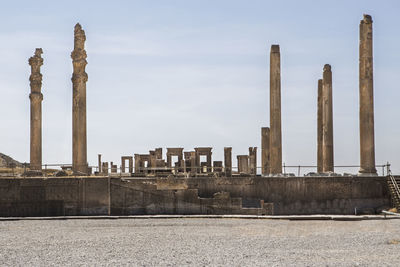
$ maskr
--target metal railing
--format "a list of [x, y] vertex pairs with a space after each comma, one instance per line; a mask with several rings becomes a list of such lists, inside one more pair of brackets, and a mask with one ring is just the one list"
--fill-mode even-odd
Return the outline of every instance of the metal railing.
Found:
[[[132, 169], [132, 173], [128, 171], [131, 169], [127, 166], [123, 169], [115, 165], [107, 167], [107, 172], [104, 171], [104, 166], [101, 173], [98, 166], [84, 166], [90, 168], [90, 173], [100, 175], [120, 176], [120, 177], [133, 174], [137, 175], [140, 174], [146, 175], [163, 173], [171, 175], [180, 175], [184, 174], [193, 175], [200, 175], [216, 173], [226, 173], [225, 167], [209, 167], [205, 166], [201, 167], [141, 167], [138, 169], [134, 167]], [[311, 176], [319, 175], [317, 172], [317, 166], [313, 165], [286, 165], [285, 162], [282, 166], [282, 176]], [[46, 177], [55, 177], [62, 171], [72, 177], [80, 175], [72, 173], [72, 164], [42, 164], [41, 176]], [[25, 177], [29, 176], [29, 164], [24, 163], [21, 167], [12, 166], [9, 168], [9, 172], [3, 171], [0, 176], [15, 177]], [[358, 171], [359, 165], [336, 165], [334, 168], [336, 174], [352, 175], [357, 175]], [[383, 164], [377, 165], [376, 166], [379, 175], [384, 176], [391, 175], [390, 168], [390, 163]], [[247, 175], [261, 175], [263, 171], [261, 167], [256, 167], [256, 173], [249, 168], [241, 173]], [[240, 174], [236, 165], [231, 168], [231, 173], [235, 175]], [[338, 169], [344, 170], [344, 172], [337, 172]], [[355, 169], [355, 174], [351, 171]], [[346, 173], [346, 171], [350, 171], [350, 173]]]
[[[284, 162], [282, 168], [283, 175], [290, 176], [290, 174], [297, 174], [297, 176], [305, 175], [310, 174], [316, 174], [318, 173], [316, 165], [286, 165]], [[358, 165], [335, 165], [334, 168], [334, 173], [340, 174], [351, 175], [353, 174], [354, 170], [356, 171], [355, 174], [358, 174], [358, 169], [362, 166]], [[387, 164], [382, 164], [376, 165], [377, 170], [379, 175], [380, 175], [384, 176], [389, 174], [390, 172], [390, 166], [391, 166], [389, 162], [385, 163]], [[342, 170], [342, 172], [337, 172], [338, 168]], [[289, 171], [292, 170], [292, 172]]]
[[393, 186], [395, 192], [393, 192], [397, 197], [400, 202], [400, 189], [396, 180], [392, 175], [390, 172], [389, 175], [388, 175]]

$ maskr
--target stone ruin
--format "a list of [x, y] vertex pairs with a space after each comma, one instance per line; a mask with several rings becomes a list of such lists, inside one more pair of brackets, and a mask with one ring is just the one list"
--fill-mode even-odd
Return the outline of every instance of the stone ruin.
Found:
[[[122, 157], [121, 168], [121, 173], [126, 173], [126, 161], [128, 161], [128, 172], [137, 175], [185, 174], [208, 175], [224, 175], [229, 176], [238, 174], [247, 175], [257, 175], [257, 147], [249, 148], [249, 155], [237, 155], [238, 167], [237, 173], [232, 171], [232, 148], [224, 148], [224, 164], [220, 161], [212, 161], [212, 147], [199, 147], [191, 151], [184, 152], [182, 148], [167, 148], [166, 160], [162, 158], [162, 149], [158, 148], [146, 154]], [[360, 154], [360, 174], [376, 175], [374, 131], [373, 78], [372, 19], [370, 15], [365, 15], [360, 22], [359, 57], [359, 94]], [[73, 112], [72, 169], [75, 175], [89, 175], [91, 171], [87, 162], [86, 103], [86, 83], [89, 77], [85, 71], [87, 54], [85, 48], [86, 35], [79, 22], [74, 28], [74, 49], [71, 54], [73, 66], [72, 84], [73, 94]], [[270, 127], [261, 127], [261, 175], [282, 176], [282, 144], [281, 109], [281, 73], [280, 50], [279, 45], [273, 44], [270, 51]], [[333, 117], [332, 88], [332, 74], [331, 65], [324, 64], [322, 79], [318, 80], [317, 121], [317, 174], [323, 174], [334, 173]], [[34, 56], [29, 59], [31, 70], [30, 82], [31, 88], [31, 147], [31, 170], [40, 172], [42, 167], [41, 104], [43, 97], [41, 92], [42, 78], [39, 67], [43, 64], [42, 49], [37, 48]], [[100, 155], [97, 174], [117, 173], [118, 166], [113, 163], [102, 163]], [[202, 156], [206, 157], [205, 161], [200, 160]]]
[[101, 175], [106, 175], [114, 173], [119, 173], [124, 176], [167, 176], [171, 175], [178, 176], [223, 176], [227, 177], [236, 176], [250, 176], [257, 175], [257, 147], [249, 147], [249, 155], [239, 155], [237, 158], [237, 171], [232, 171], [232, 147], [224, 147], [224, 161], [212, 161], [212, 147], [198, 147], [191, 151], [184, 151], [184, 148], [166, 148], [166, 159], [163, 158], [162, 148], [151, 149], [148, 154], [134, 154], [134, 156], [122, 156], [121, 161], [120, 168], [112, 162], [102, 162], [100, 153], [98, 156], [98, 171], [94, 174]]

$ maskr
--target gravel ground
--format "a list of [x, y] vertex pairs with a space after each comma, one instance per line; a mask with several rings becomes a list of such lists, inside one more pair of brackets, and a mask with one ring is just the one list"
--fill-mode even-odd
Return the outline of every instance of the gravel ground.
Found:
[[276, 265], [309, 266], [386, 266], [400, 266], [400, 220], [332, 221], [307, 221], [228, 219], [126, 219], [112, 220], [108, 219], [94, 220], [50, 220], [32, 221], [28, 220], [14, 221], [0, 221], [1, 248], [0, 253], [0, 266], [11, 266], [78, 265], [123, 265], [146, 266], [203, 266], [207, 265], [218, 266], [272, 266]]

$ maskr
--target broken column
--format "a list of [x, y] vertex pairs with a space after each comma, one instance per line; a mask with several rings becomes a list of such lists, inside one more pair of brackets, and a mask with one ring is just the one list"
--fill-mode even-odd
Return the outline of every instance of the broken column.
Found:
[[108, 167], [108, 165], [109, 167], [108, 162], [102, 162], [102, 171], [103, 175], [108, 175], [109, 171]]
[[249, 168], [250, 174], [255, 175], [257, 174], [257, 147], [249, 147]]
[[333, 137], [333, 116], [332, 93], [332, 76], [331, 67], [329, 64], [325, 64], [323, 71], [322, 90], [322, 160], [322, 172], [333, 172], [334, 170]]
[[224, 159], [225, 175], [228, 177], [232, 176], [232, 147], [224, 147]]
[[87, 55], [84, 49], [84, 45], [86, 38], [85, 33], [82, 29], [81, 25], [79, 23], [75, 25], [74, 34], [74, 49], [71, 54], [71, 57], [73, 61], [73, 74], [72, 78], [73, 88], [73, 171], [77, 174], [87, 174], [87, 145], [86, 122], [86, 83], [88, 79], [88, 76], [85, 70], [87, 63], [86, 59]]
[[31, 105], [30, 137], [30, 169], [36, 171], [42, 171], [42, 104], [43, 96], [41, 92], [42, 80], [42, 75], [40, 72], [40, 68], [43, 63], [43, 58], [40, 56], [43, 52], [41, 48], [36, 48], [35, 53], [33, 57], [29, 58], [29, 64], [31, 67], [31, 74], [29, 79], [30, 81], [31, 92], [29, 96]]
[[98, 173], [102, 173], [102, 168], [101, 170], [102, 165], [101, 156], [103, 155], [99, 154], [98, 155]]
[[262, 173], [263, 175], [267, 175], [269, 174], [270, 162], [269, 148], [270, 142], [270, 128], [268, 127], [262, 127], [261, 130], [261, 153], [262, 169]]
[[249, 174], [249, 156], [247, 155], [239, 155], [237, 156], [238, 166], [238, 173], [241, 174]]
[[323, 110], [322, 93], [322, 79], [318, 79], [318, 88], [317, 109], [317, 173], [322, 173], [323, 158], [322, 151], [322, 143], [323, 139], [322, 126], [322, 119], [323, 115], [322, 114]]
[[360, 105], [359, 110], [360, 136], [360, 168], [359, 172], [362, 174], [376, 174], [375, 161], [374, 129], [374, 115], [373, 92], [373, 50], [372, 27], [372, 19], [370, 15], [364, 15], [363, 19], [360, 23], [360, 33], [359, 56], [359, 101]]
[[271, 164], [270, 173], [273, 175], [282, 173], [282, 151], [281, 128], [281, 86], [280, 63], [280, 50], [279, 45], [272, 45], [270, 55], [270, 166]]

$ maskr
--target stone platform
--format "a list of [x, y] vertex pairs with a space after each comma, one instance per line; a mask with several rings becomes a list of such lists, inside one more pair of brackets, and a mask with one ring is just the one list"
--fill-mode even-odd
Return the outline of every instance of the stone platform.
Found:
[[176, 214], [233, 214], [256, 215], [293, 215], [336, 214], [349, 215], [366, 213], [371, 214], [379, 213], [383, 209], [390, 206], [390, 197], [385, 177], [374, 176], [296, 177], [269, 177], [255, 176], [251, 177], [222, 177], [214, 178], [208, 177], [170, 178], [131, 177], [123, 178], [99, 177], [86, 177], [76, 178], [68, 177], [46, 178], [0, 178], [0, 217], [39, 216], [126, 215]]

